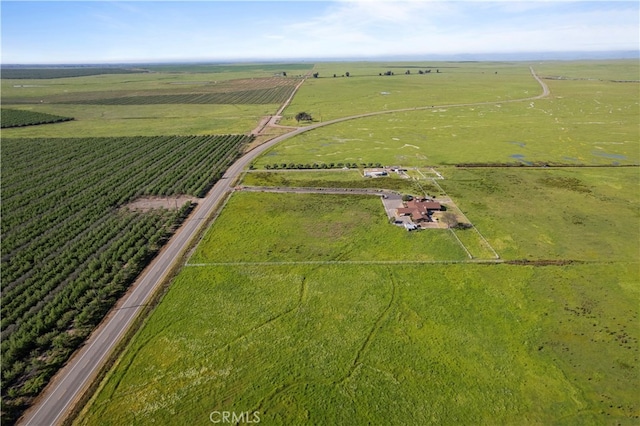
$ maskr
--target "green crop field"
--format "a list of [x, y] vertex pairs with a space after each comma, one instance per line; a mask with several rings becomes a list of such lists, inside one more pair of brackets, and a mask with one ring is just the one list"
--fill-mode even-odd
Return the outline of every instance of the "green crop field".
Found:
[[190, 199], [195, 202], [208, 191], [251, 138], [243, 135], [182, 137], [38, 139], [3, 139], [2, 224], [2, 381], [3, 419], [10, 419], [38, 394], [48, 380], [90, 333], [166, 241], [192, 208], [191, 202], [178, 206], [175, 200], [175, 209], [159, 208], [144, 213], [127, 208], [127, 204], [143, 197], [191, 194]]
[[129, 74], [145, 72], [144, 70], [138, 69], [132, 69], [116, 67], [74, 67], [70, 66], [66, 67], [45, 67], [47, 66], [29, 68], [29, 67], [10, 67], [3, 66], [1, 70], [1, 79], [50, 79], [67, 78], [97, 75], [120, 74]]
[[[114, 304], [190, 212], [198, 198], [204, 196], [230, 164], [254, 139], [248, 136], [265, 115], [273, 114], [301, 80], [296, 76], [313, 65], [273, 64], [261, 66], [183, 67], [171, 70], [129, 70], [96, 67], [16, 68], [4, 73], [2, 80], [2, 323], [2, 422], [14, 422]], [[49, 126], [4, 127], [56, 121]]]
[[46, 137], [67, 138], [79, 135], [90, 137], [105, 137], [150, 136], [180, 134], [184, 135], [245, 134], [251, 132], [262, 117], [271, 113], [276, 109], [277, 105], [192, 105], [187, 104], [175, 105], [120, 105], [116, 106], [96, 105], [49, 105], [17, 106], [15, 109], [61, 114], [74, 117], [73, 121], [57, 124], [53, 126], [35, 126], [7, 129], [3, 129], [3, 136], [15, 138], [29, 138]]
[[6, 128], [30, 126], [42, 124], [49, 124], [73, 120], [71, 117], [64, 117], [56, 115], [41, 113], [32, 111], [8, 109], [9, 108], [1, 108], [0, 117], [1, 128], [5, 129]]
[[[210, 67], [187, 66], [165, 69], [161, 67], [144, 73], [87, 75], [64, 78], [2, 78], [2, 104], [15, 110], [35, 112], [74, 117], [74, 121], [47, 129], [33, 127], [9, 129], [2, 134], [7, 137], [74, 137], [78, 135], [96, 137], [189, 134], [203, 135], [216, 134], [249, 134], [265, 115], [274, 114], [291, 93], [300, 80], [297, 76], [311, 65], [285, 64], [281, 67], [273, 64], [264, 66], [250, 65]], [[47, 75], [45, 71], [52, 71], [51, 77], [56, 77], [56, 70], [37, 69], [39, 75]], [[12, 77], [31, 75], [11, 73]], [[275, 75], [285, 71], [289, 76]]]

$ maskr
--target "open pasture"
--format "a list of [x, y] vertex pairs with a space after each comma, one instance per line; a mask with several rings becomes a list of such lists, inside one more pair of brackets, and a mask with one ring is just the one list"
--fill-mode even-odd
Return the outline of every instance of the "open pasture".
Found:
[[626, 60], [610, 60], [588, 61], [545, 61], [531, 63], [541, 76], [551, 78], [601, 80], [609, 82], [615, 82], [632, 81], [636, 83], [640, 81], [639, 66], [638, 61], [633, 59]]
[[[338, 66], [344, 69], [357, 64], [346, 63], [342, 64], [318, 64], [313, 71], [319, 73], [319, 78], [309, 78], [301, 88], [292, 102], [284, 112], [283, 124], [290, 125], [295, 124], [294, 115], [300, 111], [307, 111], [317, 122], [369, 112], [449, 104], [501, 101], [536, 96], [543, 91], [531, 75], [529, 68], [526, 64], [508, 65], [499, 63], [494, 66], [457, 63], [443, 63], [441, 69], [434, 65], [425, 64], [425, 68], [431, 66], [431, 74], [418, 74], [419, 65], [413, 64], [393, 64], [363, 65], [350, 71], [351, 77], [332, 77]], [[379, 76], [378, 73], [393, 70], [394, 76]], [[410, 69], [411, 75], [403, 74]]]
[[[466, 255], [453, 236], [446, 230], [418, 233], [408, 233], [404, 228], [390, 225], [381, 201], [378, 196], [239, 192], [233, 195], [212, 228], [207, 232], [189, 262], [194, 264], [228, 262], [278, 262], [301, 261], [323, 262], [344, 261], [445, 261], [466, 259]], [[241, 212], [251, 212], [250, 218]]]
[[281, 143], [256, 161], [256, 168], [273, 163], [354, 162], [378, 162], [389, 165], [419, 166], [445, 164], [474, 163], [550, 164], [595, 165], [640, 164], [640, 142], [638, 83], [618, 83], [584, 80], [547, 80], [551, 93], [549, 98], [530, 101], [449, 107], [436, 107], [432, 109], [394, 113], [352, 120], [307, 132]]
[[486, 238], [503, 259], [524, 259], [534, 261], [541, 259], [560, 261], [635, 262], [639, 257], [640, 230], [637, 225], [640, 215], [640, 194], [638, 190], [640, 171], [637, 167], [624, 168], [543, 168], [533, 169], [511, 168], [452, 168], [440, 169], [445, 179], [438, 182], [447, 192]]
[[601, 424], [610, 422], [632, 424], [640, 414], [636, 399], [638, 343], [636, 323], [638, 317], [637, 290], [630, 286], [634, 271], [614, 265], [581, 265], [566, 267], [543, 267], [500, 265], [340, 265], [256, 265], [186, 267], [75, 424], [80, 425], [152, 424], [156, 423], [205, 424], [212, 411], [257, 411], [264, 424], [342, 424], [347, 418], [350, 424]]

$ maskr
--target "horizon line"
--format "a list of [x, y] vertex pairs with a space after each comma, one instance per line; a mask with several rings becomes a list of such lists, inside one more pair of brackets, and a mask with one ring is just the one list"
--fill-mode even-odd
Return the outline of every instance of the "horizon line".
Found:
[[519, 61], [551, 60], [624, 59], [640, 59], [640, 51], [635, 50], [569, 51], [510, 52], [456, 53], [421, 54], [333, 57], [277, 57], [272, 59], [244, 57], [230, 58], [184, 58], [130, 59], [102, 61], [98, 60], [82, 62], [8, 62], [0, 61], [0, 66], [68, 66], [125, 65], [155, 65], [178, 64], [219, 64], [242, 63], [276, 63], [295, 62], [299, 63], [316, 62], [355, 62], [378, 61], [496, 61], [504, 60]]

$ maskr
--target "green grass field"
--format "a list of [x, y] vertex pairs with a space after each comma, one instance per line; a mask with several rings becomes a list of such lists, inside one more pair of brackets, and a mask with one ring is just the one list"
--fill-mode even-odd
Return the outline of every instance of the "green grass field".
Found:
[[[309, 79], [301, 88], [289, 107], [284, 111], [285, 119], [282, 124], [295, 124], [293, 118], [298, 111], [306, 111], [319, 121], [323, 121], [368, 112], [448, 104], [495, 101], [503, 101], [516, 98], [532, 97], [542, 93], [540, 87], [532, 77], [528, 65], [520, 64], [485, 63], [481, 64], [441, 63], [437, 65], [425, 63], [406, 64], [401, 63], [381, 64], [358, 63], [354, 64], [333, 64], [317, 64], [313, 71], [319, 73], [319, 78]], [[423, 67], [433, 67], [432, 73], [419, 75], [417, 70]], [[395, 75], [391, 76], [378, 76], [391, 69]], [[350, 71], [350, 77], [332, 77], [335, 72], [339, 76]], [[411, 75], [405, 75], [406, 70], [412, 71]], [[352, 65], [350, 70], [344, 69]]]
[[[429, 107], [342, 122], [308, 132], [282, 142], [256, 160], [239, 184], [250, 186], [384, 188], [417, 195], [421, 191], [450, 197], [475, 228], [464, 230], [433, 229], [410, 233], [389, 223], [380, 199], [376, 196], [235, 192], [196, 248], [153, 313], [145, 321], [73, 424], [80, 425], [164, 424], [171, 425], [210, 424], [213, 411], [257, 412], [264, 425], [342, 424], [433, 425], [566, 425], [639, 424], [640, 278], [640, 192], [640, 110], [637, 61], [528, 62], [319, 63], [286, 110], [281, 124], [296, 126], [295, 114], [305, 110], [318, 122], [367, 112]], [[248, 66], [159, 66], [144, 74], [109, 75], [47, 80], [2, 80], [2, 98], [10, 107], [73, 117], [75, 121], [34, 128], [2, 130], [5, 137], [243, 133], [251, 131], [263, 116], [274, 113], [278, 105], [157, 105], [111, 106], [40, 103], [38, 99], [93, 98], [103, 92], [166, 95], [240, 87], [252, 78], [269, 78], [284, 70], [291, 77], [312, 70], [310, 64]], [[343, 162], [406, 166], [412, 179], [364, 179], [357, 170], [296, 171], [266, 170], [265, 165]], [[531, 65], [552, 91], [548, 98], [531, 100], [543, 90], [530, 73]], [[445, 178], [435, 181], [431, 166]], [[553, 167], [520, 167], [544, 163]], [[493, 167], [456, 167], [463, 164]]]
[[637, 335], [630, 325], [637, 321], [637, 289], [632, 286], [634, 270], [611, 265], [585, 265], [569, 267], [542, 267], [493, 265], [405, 266], [347, 265], [299, 266], [214, 266], [185, 268], [164, 300], [103, 385], [89, 409], [75, 424], [206, 424], [212, 411], [258, 411], [264, 424], [460, 424], [574, 424], [633, 423], [639, 414], [636, 396]]
[[[76, 424], [173, 423], [206, 422], [212, 410], [258, 411], [265, 424], [339, 424], [347, 420], [352, 424], [633, 424], [640, 415], [636, 393], [638, 378], [638, 227], [640, 200], [634, 188], [638, 180], [638, 168], [600, 169], [444, 169], [440, 184], [506, 261], [526, 259], [528, 264], [471, 263], [448, 231], [409, 233], [386, 222], [380, 201], [373, 197], [303, 194], [238, 193], [233, 196], [161, 303]], [[294, 183], [322, 172], [270, 172], [277, 179], [288, 173]], [[353, 172], [327, 172], [335, 182], [342, 173], [361, 180]]]
[[[240, 192], [234, 195], [212, 229], [206, 235], [189, 263], [248, 262], [325, 261], [436, 261], [462, 260], [466, 257], [464, 251], [447, 230], [440, 230], [430, 233], [407, 233], [404, 228], [390, 225], [379, 197], [359, 195], [348, 196], [338, 195], [259, 193]], [[251, 217], [238, 213], [242, 211], [255, 212]]]
[[638, 147], [640, 106], [637, 96], [639, 83], [618, 83], [580, 80], [562, 81], [548, 80], [552, 96], [541, 100], [497, 104], [438, 108], [381, 115], [344, 122], [308, 132], [281, 143], [255, 163], [258, 168], [275, 162], [294, 163], [323, 162], [380, 162], [387, 165], [398, 164], [409, 166], [466, 163], [503, 163], [528, 164], [538, 162], [561, 164], [640, 164], [640, 151]]
[[469, 169], [448, 168], [442, 172], [446, 179], [438, 182], [504, 259], [543, 259], [589, 261], [633, 262], [639, 258], [640, 229], [638, 223], [640, 216], [640, 194], [638, 190], [640, 171], [635, 168], [622, 168], [515, 169], [509, 168], [487, 169], [483, 168]]

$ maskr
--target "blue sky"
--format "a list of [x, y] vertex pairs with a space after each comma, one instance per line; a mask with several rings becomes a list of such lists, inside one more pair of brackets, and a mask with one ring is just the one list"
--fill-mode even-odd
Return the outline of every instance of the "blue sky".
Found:
[[638, 1], [478, 1], [419, 0], [409, 1], [185, 1], [175, 2], [132, 1], [3, 1], [1, 5], [1, 63], [88, 63], [111, 62], [267, 60], [329, 58], [368, 58], [385, 55], [421, 55], [428, 59], [430, 55], [532, 52], [638, 50], [640, 42], [640, 5]]

